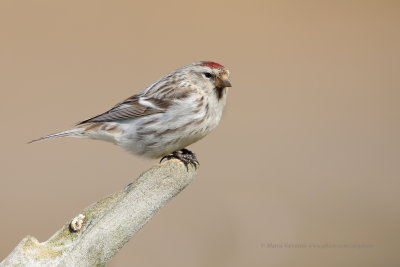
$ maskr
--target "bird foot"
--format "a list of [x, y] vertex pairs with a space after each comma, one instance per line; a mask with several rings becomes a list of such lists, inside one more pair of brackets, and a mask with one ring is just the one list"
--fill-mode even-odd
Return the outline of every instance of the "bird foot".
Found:
[[184, 148], [178, 151], [176, 151], [172, 153], [161, 158], [160, 163], [164, 161], [165, 160], [169, 160], [173, 158], [180, 160], [182, 162], [183, 162], [187, 169], [188, 171], [188, 166], [189, 164], [193, 166], [196, 170], [199, 165], [199, 162], [195, 154], [189, 150]]

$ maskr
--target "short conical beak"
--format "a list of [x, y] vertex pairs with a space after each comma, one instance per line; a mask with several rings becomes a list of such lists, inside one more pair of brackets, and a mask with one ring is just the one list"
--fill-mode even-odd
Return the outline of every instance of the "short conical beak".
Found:
[[229, 79], [225, 79], [224, 81], [223, 79], [223, 85], [224, 83], [225, 87], [232, 87], [231, 82], [230, 83]]
[[216, 86], [222, 88], [228, 87], [232, 87], [231, 83], [227, 77], [218, 78], [220, 77], [218, 77], [216, 81]]

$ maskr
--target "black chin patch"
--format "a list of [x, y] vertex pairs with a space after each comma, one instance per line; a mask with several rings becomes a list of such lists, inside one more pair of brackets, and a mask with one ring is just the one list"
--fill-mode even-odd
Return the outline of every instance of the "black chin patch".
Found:
[[214, 89], [218, 100], [220, 100], [223, 96], [225, 92], [225, 87], [215, 87], [215, 89]]

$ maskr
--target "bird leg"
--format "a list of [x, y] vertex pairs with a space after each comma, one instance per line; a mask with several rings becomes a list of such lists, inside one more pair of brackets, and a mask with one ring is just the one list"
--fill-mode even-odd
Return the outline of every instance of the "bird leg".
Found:
[[169, 160], [173, 158], [180, 160], [182, 162], [183, 162], [187, 169], [189, 164], [193, 166], [196, 170], [199, 165], [199, 161], [198, 161], [196, 156], [194, 153], [187, 149], [183, 148], [183, 149], [174, 152], [161, 158], [160, 163], [164, 160]]

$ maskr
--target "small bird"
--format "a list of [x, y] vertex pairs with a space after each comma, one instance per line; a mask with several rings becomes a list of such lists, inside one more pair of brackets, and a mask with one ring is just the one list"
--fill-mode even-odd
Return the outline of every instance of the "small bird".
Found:
[[182, 161], [186, 166], [190, 164], [196, 167], [199, 163], [194, 153], [185, 148], [209, 134], [219, 123], [227, 98], [227, 87], [232, 87], [229, 78], [229, 70], [217, 63], [210, 61], [200, 61], [180, 68], [166, 75], [137, 94], [132, 96], [117, 104], [109, 110], [79, 123], [72, 129], [45, 136], [31, 141], [30, 143], [41, 140], [59, 137], [72, 137], [85, 138], [108, 141], [113, 143], [136, 155], [148, 158], [158, 158], [165, 159], [176, 158]]

